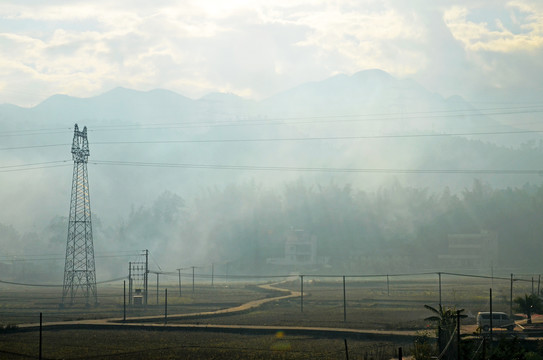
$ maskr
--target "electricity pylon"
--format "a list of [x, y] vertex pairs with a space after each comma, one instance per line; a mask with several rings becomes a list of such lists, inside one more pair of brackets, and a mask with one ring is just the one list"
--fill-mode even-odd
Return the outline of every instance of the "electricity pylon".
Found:
[[84, 298], [87, 306], [98, 303], [97, 298], [95, 264], [92, 231], [88, 176], [87, 166], [89, 151], [86, 126], [80, 132], [76, 123], [71, 151], [74, 162], [69, 219], [66, 252], [62, 302], [61, 306], [73, 304], [76, 298]]

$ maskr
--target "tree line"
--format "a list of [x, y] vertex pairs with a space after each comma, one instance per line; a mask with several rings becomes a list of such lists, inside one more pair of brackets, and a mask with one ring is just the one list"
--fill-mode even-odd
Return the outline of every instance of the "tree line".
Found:
[[[254, 182], [235, 184], [203, 190], [188, 200], [171, 191], [165, 191], [151, 204], [132, 207], [129, 213], [116, 219], [102, 219], [99, 214], [93, 214], [95, 253], [148, 249], [162, 266], [174, 269], [179, 267], [229, 263], [231, 272], [254, 273], [286, 272], [266, 263], [267, 258], [284, 256], [286, 235], [295, 228], [315, 237], [317, 257], [322, 260], [319, 264], [291, 270], [339, 273], [389, 273], [426, 269], [439, 269], [442, 264], [438, 255], [447, 252], [449, 234], [496, 233], [497, 247], [496, 269], [530, 270], [539, 264], [543, 237], [543, 185], [527, 184], [521, 187], [496, 189], [476, 179], [471, 186], [456, 194], [445, 188], [440, 192], [431, 192], [427, 189], [402, 186], [398, 183], [369, 192], [351, 185], [331, 182], [323, 185], [308, 184], [301, 180], [290, 182], [275, 188], [267, 188]], [[67, 219], [57, 215], [44, 230], [22, 231], [1, 223], [1, 245], [15, 254], [65, 253]], [[5, 256], [0, 266], [18, 270], [7, 273], [17, 277], [38, 270], [45, 277], [48, 262], [14, 264]], [[119, 273], [119, 263], [108, 262], [109, 271]], [[61, 258], [55, 266], [62, 269], [64, 264]]]

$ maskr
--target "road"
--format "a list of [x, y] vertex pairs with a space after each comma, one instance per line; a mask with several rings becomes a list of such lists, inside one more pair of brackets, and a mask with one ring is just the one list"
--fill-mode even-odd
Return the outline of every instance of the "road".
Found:
[[[370, 340], [380, 340], [413, 342], [418, 335], [419, 331], [409, 330], [402, 331], [397, 330], [350, 329], [346, 328], [312, 327], [286, 326], [244, 325], [183, 324], [177, 324], [167, 323], [167, 321], [217, 316], [248, 311], [259, 307], [266, 303], [300, 297], [302, 293], [278, 287], [281, 283], [258, 285], [263, 289], [279, 291], [285, 294], [276, 297], [253, 300], [238, 306], [214, 311], [185, 314], [176, 314], [168, 315], [166, 320], [164, 316], [151, 316], [120, 318], [51, 322], [44, 323], [43, 327], [50, 330], [59, 329], [115, 329], [136, 329], [140, 328], [167, 331], [199, 331], [226, 332], [258, 334], [274, 334], [280, 331], [290, 334], [327, 337], [350, 338], [364, 338]], [[463, 325], [462, 334], [469, 335], [475, 333], [477, 325]], [[33, 331], [39, 328], [39, 324], [23, 324], [18, 327], [22, 330]], [[515, 329], [515, 333], [522, 331], [522, 326]], [[497, 329], [496, 333], [501, 332]]]

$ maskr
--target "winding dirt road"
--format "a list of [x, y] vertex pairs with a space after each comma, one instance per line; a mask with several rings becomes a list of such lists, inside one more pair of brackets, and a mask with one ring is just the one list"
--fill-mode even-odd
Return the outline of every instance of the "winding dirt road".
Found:
[[[413, 342], [417, 335], [417, 331], [402, 331], [368, 330], [341, 328], [313, 327], [283, 326], [248, 325], [224, 325], [202, 324], [176, 324], [166, 323], [164, 316], [144, 316], [138, 317], [118, 318], [53, 322], [48, 322], [43, 324], [44, 329], [53, 330], [74, 329], [150, 329], [164, 331], [199, 331], [222, 332], [253, 334], [274, 334], [280, 331], [293, 335], [304, 335], [325, 337], [352, 338], [363, 338], [371, 340], [380, 340]], [[282, 282], [272, 284], [258, 285], [263, 289], [281, 292], [285, 295], [254, 300], [235, 307], [206, 312], [168, 315], [167, 320], [175, 320], [217, 316], [249, 311], [268, 303], [302, 296], [299, 291], [294, 291], [278, 287]], [[18, 327], [24, 331], [34, 331], [39, 329], [39, 324], [23, 324]]]

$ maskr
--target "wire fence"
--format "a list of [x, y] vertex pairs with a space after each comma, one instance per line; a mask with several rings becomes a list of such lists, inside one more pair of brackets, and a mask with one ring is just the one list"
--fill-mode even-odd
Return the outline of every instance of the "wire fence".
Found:
[[[424, 305], [461, 308], [468, 317], [462, 320], [463, 325], [474, 325], [477, 312], [489, 310], [491, 300], [494, 311], [515, 312], [514, 299], [530, 293], [540, 293], [540, 276], [530, 274], [502, 276], [492, 276], [444, 272], [432, 272], [401, 274], [338, 275], [316, 274], [278, 275], [236, 275], [216, 274], [191, 267], [174, 271], [150, 271], [148, 275], [147, 304], [130, 303], [127, 276], [99, 282], [97, 306], [87, 307], [83, 296], [76, 297], [74, 306], [63, 308], [59, 306], [61, 299], [61, 286], [56, 284], [35, 284], [0, 280], [0, 317], [2, 325], [36, 323], [38, 312], [42, 312], [47, 322], [87, 319], [150, 316], [154, 318], [153, 322], [237, 325], [267, 325], [287, 328], [291, 326], [328, 328], [371, 329], [386, 331], [410, 331], [421, 336], [434, 336], [434, 324], [425, 320], [430, 314]], [[393, 341], [370, 345], [354, 340], [349, 349], [359, 358], [390, 359], [397, 355], [398, 342]], [[210, 313], [240, 306], [256, 299], [271, 299], [256, 309], [234, 312], [228, 315], [215, 316]], [[282, 300], [274, 299], [289, 293], [294, 295]], [[404, 344], [408, 354], [410, 347]], [[263, 284], [271, 285], [264, 289]]]

